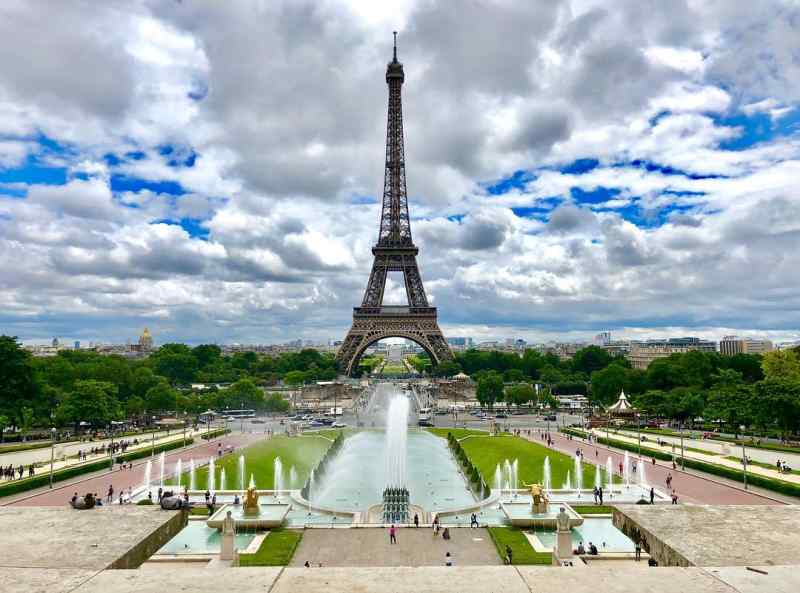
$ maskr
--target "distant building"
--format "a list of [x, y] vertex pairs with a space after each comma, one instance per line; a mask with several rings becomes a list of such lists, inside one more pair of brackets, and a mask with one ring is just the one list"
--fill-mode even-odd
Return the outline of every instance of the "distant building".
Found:
[[627, 356], [633, 368], [646, 369], [653, 360], [668, 357], [673, 354], [693, 351], [716, 352], [717, 348], [716, 342], [704, 340], [694, 337], [685, 337], [681, 338], [670, 338], [666, 340], [649, 340], [645, 342], [632, 342]]
[[457, 349], [462, 348], [467, 348], [472, 346], [472, 338], [464, 337], [450, 337], [446, 339], [448, 344], [452, 347]]
[[771, 341], [763, 339], [741, 338], [734, 336], [726, 336], [720, 342], [720, 354], [727, 356], [732, 356], [738, 354], [760, 354], [771, 351], [775, 348]]
[[612, 338], [611, 337], [611, 332], [607, 331], [600, 333], [596, 335], [593, 342], [597, 345], [603, 346], [611, 343]]
[[59, 339], [56, 337], [55, 336], [52, 340], [52, 347], [54, 348], [58, 348], [60, 344]]
[[145, 328], [138, 341], [139, 349], [142, 352], [148, 352], [153, 349], [153, 339], [148, 329], [149, 328]]
[[79, 340], [75, 340], [77, 341], [74, 341], [74, 348], [75, 350], [79, 350], [81, 347], [81, 343]]

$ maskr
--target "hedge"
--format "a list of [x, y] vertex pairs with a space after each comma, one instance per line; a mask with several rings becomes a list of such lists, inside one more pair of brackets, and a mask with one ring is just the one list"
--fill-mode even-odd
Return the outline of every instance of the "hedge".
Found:
[[22, 443], [9, 445], [0, 445], [0, 454], [29, 450], [32, 450], [50, 447], [52, 443], [48, 442], [42, 443], [26, 444]]
[[[48, 485], [50, 481], [49, 470], [29, 478], [10, 482], [0, 485], [0, 498]], [[66, 480], [78, 476], [109, 468], [109, 458], [85, 464], [77, 465], [53, 472], [53, 483]], [[151, 456], [151, 449], [146, 448], [117, 456], [117, 462], [126, 462]], [[183, 439], [155, 446], [154, 453], [159, 453], [183, 447]], [[186, 445], [193, 444], [193, 438], [186, 438]]]
[[491, 494], [491, 490], [483, 478], [479, 470], [471, 461], [458, 440], [449, 431], [447, 435], [448, 444], [454, 454], [459, 462], [463, 473], [467, 478], [471, 487], [476, 494], [483, 499], [488, 498]]
[[202, 434], [201, 438], [205, 440], [209, 440], [217, 437], [222, 436], [231, 432], [231, 429], [217, 429], [206, 433]]
[[[747, 477], [748, 484], [790, 496], [800, 497], [800, 485], [748, 472]], [[683, 463], [685, 467], [744, 483], [744, 471], [684, 457]], [[601, 436], [596, 439], [601, 444], [633, 452], [638, 452], [638, 445]], [[642, 447], [642, 453], [648, 456], [667, 461], [673, 461], [672, 455], [665, 452]], [[586, 439], [587, 433], [578, 429], [562, 428], [561, 432]]]

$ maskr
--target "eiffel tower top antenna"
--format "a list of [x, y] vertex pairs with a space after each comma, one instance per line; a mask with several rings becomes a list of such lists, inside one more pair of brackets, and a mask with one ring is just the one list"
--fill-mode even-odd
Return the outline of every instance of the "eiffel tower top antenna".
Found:
[[396, 63], [397, 61], [397, 31], [393, 31], [394, 40], [393, 57], [393, 62]]

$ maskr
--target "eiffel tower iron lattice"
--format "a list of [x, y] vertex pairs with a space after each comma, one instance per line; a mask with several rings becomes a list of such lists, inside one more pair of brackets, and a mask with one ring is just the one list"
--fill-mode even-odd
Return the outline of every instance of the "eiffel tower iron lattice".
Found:
[[[412, 240], [408, 207], [405, 170], [401, 89], [404, 79], [403, 65], [397, 60], [396, 33], [392, 61], [387, 64], [386, 77], [389, 92], [384, 187], [378, 241], [372, 249], [374, 261], [361, 306], [354, 309], [352, 326], [337, 354], [341, 370], [348, 375], [353, 374], [364, 351], [373, 343], [384, 338], [401, 337], [414, 341], [426, 351], [435, 365], [452, 357], [452, 353], [438, 325], [436, 308], [429, 306], [417, 262], [418, 249]], [[382, 305], [388, 272], [403, 272], [408, 306], [390, 306]]]

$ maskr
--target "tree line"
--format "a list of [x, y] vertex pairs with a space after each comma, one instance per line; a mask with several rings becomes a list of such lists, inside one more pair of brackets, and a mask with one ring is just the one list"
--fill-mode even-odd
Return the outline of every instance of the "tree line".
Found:
[[[292, 385], [335, 378], [337, 373], [333, 356], [311, 349], [271, 356], [247, 352], [225, 356], [217, 345], [187, 346], [183, 344], [165, 344], [146, 359], [129, 359], [116, 355], [105, 356], [91, 351], [63, 350], [53, 357], [34, 357], [22, 348], [15, 337], [0, 335], [0, 432], [9, 427], [17, 427], [24, 433], [36, 427], [65, 426], [86, 422], [95, 427], [106, 426], [111, 420], [136, 419], [146, 422], [151, 415], [167, 412], [199, 413], [209, 409], [250, 409], [278, 411], [288, 408], [288, 403], [278, 394], [265, 394], [265, 390], [281, 382]], [[193, 383], [213, 384], [207, 390], [193, 390], [188, 387]], [[229, 384], [226, 389], [217, 389], [216, 383]]]

